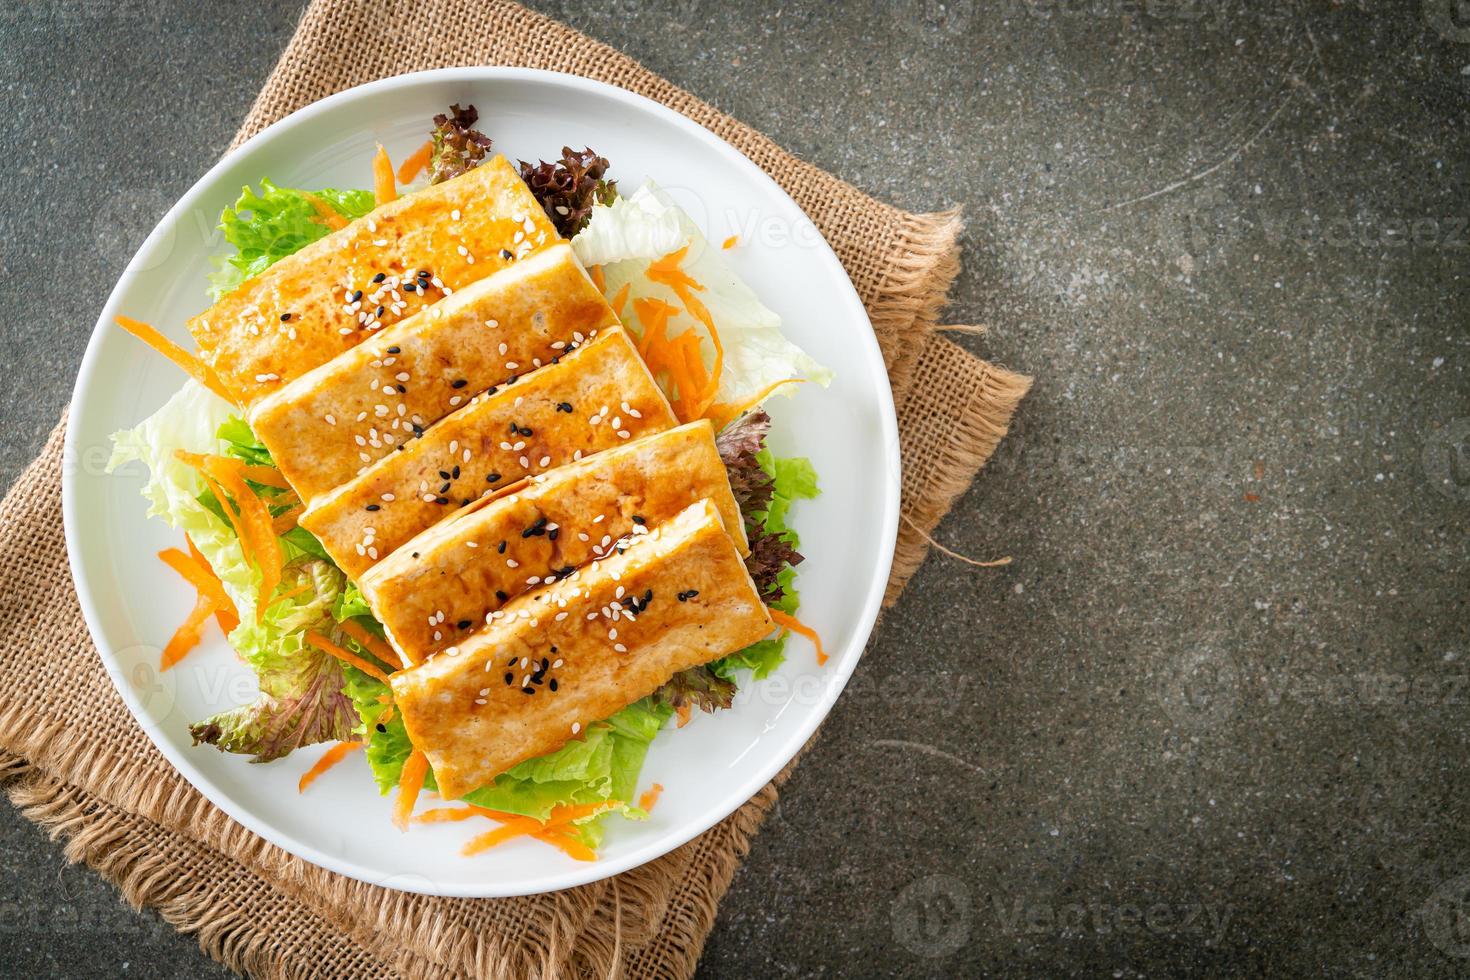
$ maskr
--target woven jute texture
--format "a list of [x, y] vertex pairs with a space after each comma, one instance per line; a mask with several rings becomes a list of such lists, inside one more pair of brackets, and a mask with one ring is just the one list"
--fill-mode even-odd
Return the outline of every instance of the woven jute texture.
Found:
[[[723, 893], [790, 768], [716, 828], [656, 861], [603, 882], [554, 894], [509, 900], [466, 900], [423, 897], [354, 881], [298, 860], [233, 823], [176, 774], [134, 722], [103, 671], [81, 616], [67, 564], [60, 511], [61, 425], [0, 506], [0, 776], [20, 811], [66, 843], [67, 856], [97, 869], [134, 905], [152, 907], [177, 928], [196, 934], [206, 953], [242, 972], [261, 977], [687, 977], [692, 974]], [[936, 325], [948, 286], [958, 270], [957, 213], [914, 215], [895, 209], [790, 156], [768, 140], [598, 42], [511, 3], [476, 0], [423, 0], [410, 4], [323, 0], [312, 5], [241, 129], [237, 143], [296, 108], [353, 85], [408, 71], [455, 65], [516, 65], [572, 72], [624, 87], [669, 105], [731, 142], [783, 185], [833, 245], [869, 312], [890, 373], [898, 410], [903, 468], [902, 523], [888, 601], [894, 600], [927, 551], [927, 535], [991, 454], [1030, 380], [982, 362], [940, 335]]]

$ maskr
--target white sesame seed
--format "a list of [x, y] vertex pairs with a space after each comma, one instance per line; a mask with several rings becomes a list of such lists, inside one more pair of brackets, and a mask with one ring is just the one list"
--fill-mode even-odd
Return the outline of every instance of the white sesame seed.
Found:
[[571, 733], [574, 737], [576, 735], [580, 732], [581, 728], [580, 723], [574, 722], [571, 727]]
[[455, 221], [459, 221], [461, 217], [461, 213], [459, 209], [456, 208], [451, 211], [451, 219]]
[[550, 464], [551, 460], [550, 455], [542, 456], [538, 464], [541, 467], [546, 467]]
[[519, 563], [514, 559], [507, 559], [506, 563], [507, 567], [513, 569], [519, 567]]
[[324, 420], [330, 425], [336, 426], [336, 421], [335, 417], [331, 414], [324, 415]]
[[627, 647], [621, 643], [615, 643], [613, 647], [614, 650], [619, 653], [627, 653]]

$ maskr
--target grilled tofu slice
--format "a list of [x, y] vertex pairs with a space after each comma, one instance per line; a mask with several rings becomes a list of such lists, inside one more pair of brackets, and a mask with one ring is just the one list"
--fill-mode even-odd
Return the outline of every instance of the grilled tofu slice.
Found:
[[357, 582], [395, 647], [414, 664], [484, 625], [511, 597], [567, 576], [587, 563], [611, 555], [633, 537], [644, 536], [694, 503], [707, 499], [714, 505], [742, 556], [748, 553], [743, 522], [715, 443], [711, 422], [701, 420], [604, 451], [536, 476], [479, 501], [425, 531], [366, 572]]
[[297, 493], [307, 502], [354, 478], [361, 470], [467, 402], [476, 393], [556, 360], [602, 329], [617, 324], [617, 318], [566, 244], [556, 244], [474, 283], [319, 366], [257, 403], [250, 414], [251, 425]]
[[590, 725], [654, 691], [679, 671], [725, 656], [766, 636], [774, 627], [715, 505], [703, 500], [614, 554], [555, 584], [510, 601], [485, 628], [423, 663], [391, 675], [394, 699], [413, 745], [427, 755], [442, 798], [455, 799], [484, 785], [519, 762], [553, 752]]
[[410, 442], [369, 466], [360, 476], [312, 502], [298, 522], [314, 534], [351, 579], [358, 579], [376, 562], [461, 507], [519, 480], [678, 424], [673, 412], [626, 333], [620, 327], [605, 329], [573, 353], [518, 380], [515, 384], [488, 390]]
[[456, 291], [562, 239], [510, 162], [498, 156], [463, 175], [389, 203], [270, 266], [187, 324], [203, 356], [241, 405], [248, 406], [377, 332], [410, 316]]

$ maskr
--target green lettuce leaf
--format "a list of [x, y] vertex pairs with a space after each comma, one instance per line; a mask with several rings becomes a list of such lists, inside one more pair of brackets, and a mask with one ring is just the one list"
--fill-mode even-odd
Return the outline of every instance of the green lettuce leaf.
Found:
[[326, 189], [309, 192], [278, 187], [267, 179], [262, 179], [260, 193], [246, 186], [234, 204], [223, 211], [219, 225], [227, 242], [235, 248], [235, 253], [218, 261], [218, 268], [210, 277], [210, 295], [217, 300], [231, 292], [245, 281], [258, 275], [276, 261], [327, 235], [331, 229], [323, 222], [307, 193], [314, 194], [344, 218], [353, 219], [366, 215], [376, 204], [371, 191]]
[[346, 591], [346, 576], [320, 552], [320, 545], [302, 528], [283, 536], [289, 561], [283, 575], [282, 593], [307, 585], [300, 594], [273, 602], [259, 623], [254, 612], [260, 573], [245, 560], [239, 541], [216, 501], [193, 468], [175, 458], [178, 448], [198, 453], [229, 453], [253, 460], [258, 441], [226, 402], [191, 380], [152, 416], [135, 428], [114, 434], [109, 470], [140, 462], [149, 470], [143, 493], [150, 503], [149, 512], [188, 534], [220, 580], [242, 619], [227, 639], [259, 677], [260, 694], [254, 702], [221, 713], [190, 726], [195, 740], [268, 762], [300, 746], [350, 737], [359, 722], [343, 689], [342, 669], [336, 660], [305, 644], [304, 630], [331, 631], [336, 623], [333, 613]]
[[[518, 764], [488, 785], [466, 795], [463, 801], [495, 810], [546, 819], [557, 805], [615, 801], [622, 805], [605, 811], [639, 819], [645, 814], [633, 803], [642, 766], [651, 742], [671, 715], [670, 709], [645, 700], [626, 707], [607, 720], [589, 726], [582, 739], [569, 742], [556, 752]], [[348, 666], [346, 690], [363, 722], [356, 731], [367, 739], [366, 755], [381, 793], [387, 793], [396, 785], [412, 746], [398, 713], [383, 722], [389, 706], [378, 699], [389, 693], [388, 685]], [[589, 820], [578, 828], [586, 844], [595, 847], [601, 839], [597, 820]], [[437, 788], [431, 771], [425, 783], [429, 789]]]

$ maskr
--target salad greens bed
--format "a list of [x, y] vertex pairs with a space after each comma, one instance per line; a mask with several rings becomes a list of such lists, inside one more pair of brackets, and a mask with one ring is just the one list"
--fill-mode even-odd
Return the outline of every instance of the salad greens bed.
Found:
[[[372, 661], [372, 654], [340, 628], [349, 621], [381, 639], [384, 634], [360, 593], [311, 534], [297, 525], [279, 536], [287, 563], [277, 597], [257, 621], [255, 606], [262, 573], [248, 560], [223, 507], [177, 450], [233, 456], [252, 466], [272, 466], [270, 453], [231, 405], [191, 380], [148, 420], [115, 436], [111, 469], [136, 460], [147, 467], [149, 512], [183, 531], [220, 580], [240, 616], [227, 640], [260, 681], [256, 700], [190, 725], [194, 740], [265, 763], [315, 743], [360, 739], [381, 792], [395, 785], [412, 747], [384, 683], [307, 643], [307, 633], [321, 634]], [[650, 261], [687, 247], [687, 271], [706, 288], [701, 296], [725, 343], [719, 402], [739, 405], [783, 378], [803, 377], [825, 384], [831, 375], [781, 335], [779, 319], [737, 278], [688, 217], [650, 183], [624, 198], [607, 176], [609, 162], [590, 151], [564, 148], [559, 161], [520, 165], [523, 178], [586, 266], [603, 266], [606, 293], [678, 301], [673, 293], [644, 274]], [[545, 819], [561, 804], [618, 803], [575, 827], [581, 841], [594, 848], [601, 839], [600, 817], [614, 811], [638, 819], [646, 814], [632, 803], [648, 746], [675, 713], [729, 708], [742, 679], [762, 680], [784, 662], [786, 634], [782, 632], [708, 665], [683, 672], [653, 695], [625, 708], [552, 753], [520, 764], [464, 799], [493, 810]], [[757, 408], [728, 424], [716, 439], [744, 518], [752, 549], [747, 566], [770, 606], [792, 614], [800, 603], [795, 584], [799, 539], [789, 520], [793, 503], [818, 495], [817, 477], [808, 459], [775, 457], [765, 446], [770, 418]], [[217, 299], [330, 231], [320, 211], [323, 204], [350, 221], [373, 210], [371, 191], [282, 188], [263, 178], [258, 191], [247, 187], [219, 221], [225, 240], [233, 249], [210, 277], [209, 293]], [[474, 108], [457, 106], [436, 118], [427, 182], [449, 179], [488, 159], [491, 141], [476, 130]], [[290, 492], [251, 481], [250, 490], [269, 501]], [[630, 306], [624, 322], [637, 335], [643, 330]], [[288, 508], [271, 504], [273, 517]]]

